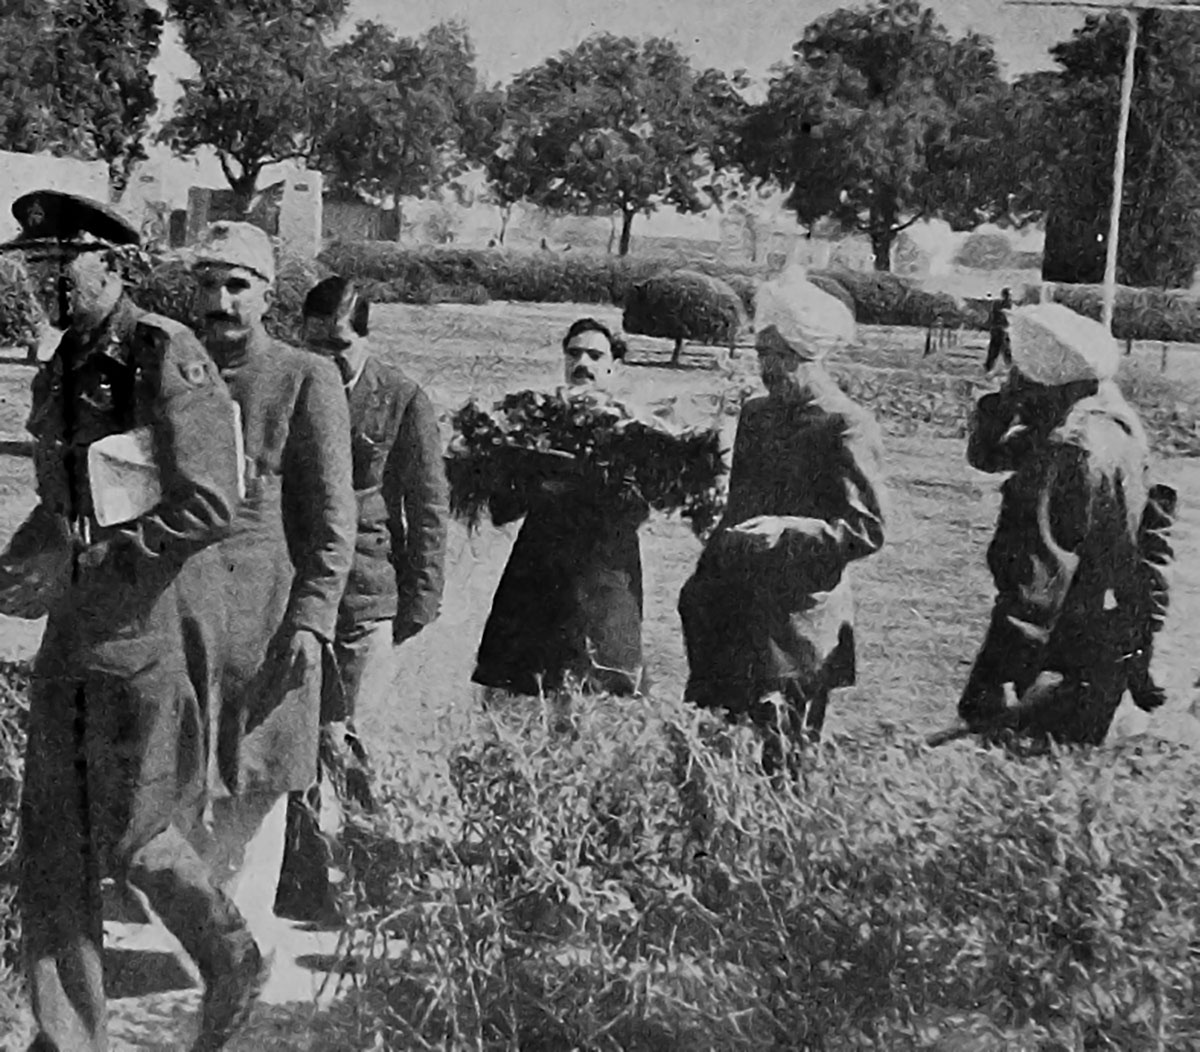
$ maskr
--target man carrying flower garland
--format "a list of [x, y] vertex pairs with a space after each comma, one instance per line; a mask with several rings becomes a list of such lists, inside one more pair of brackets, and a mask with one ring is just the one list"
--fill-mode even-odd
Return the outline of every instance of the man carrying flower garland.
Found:
[[[643, 587], [638, 530], [648, 517], [650, 508], [630, 477], [604, 482], [573, 458], [514, 453], [514, 467], [490, 501], [493, 523], [498, 526], [525, 517], [499, 584], [478, 651], [474, 683], [523, 696], [560, 689], [572, 679], [585, 686], [622, 694], [636, 693], [645, 687], [642, 648]], [[589, 317], [573, 322], [562, 342], [566, 396], [603, 405], [625, 354], [625, 344], [603, 324]]]
[[845, 396], [820, 362], [825, 352], [854, 333], [854, 320], [843, 304], [807, 281], [801, 269], [795, 267], [759, 289], [756, 299], [756, 346], [767, 396], [750, 400], [742, 409], [735, 439], [726, 511], [678, 600], [690, 669], [685, 698], [700, 707], [725, 709], [733, 717], [744, 713], [767, 733], [762, 763], [769, 772], [778, 768], [785, 739], [820, 736], [830, 690], [855, 683], [856, 668], [849, 564], [879, 551], [884, 541], [882, 442], [872, 415]]
[[[1010, 315], [1013, 368], [1002, 390], [981, 398], [971, 420], [967, 459], [979, 471], [1012, 473], [1002, 486], [1002, 506], [987, 560], [998, 590], [989, 628], [958, 705], [958, 714], [972, 732], [1013, 731], [1026, 736], [1076, 744], [1099, 744], [1104, 739], [1127, 686], [1138, 706], [1150, 712], [1166, 700], [1148, 673], [1153, 638], [1167, 602], [1162, 566], [1171, 556], [1164, 538], [1172, 517], [1174, 490], [1149, 485], [1149, 449], [1140, 421], [1114, 384], [1120, 351], [1103, 326], [1055, 303], [1015, 309]], [[1017, 704], [1006, 703], [1009, 689]]]

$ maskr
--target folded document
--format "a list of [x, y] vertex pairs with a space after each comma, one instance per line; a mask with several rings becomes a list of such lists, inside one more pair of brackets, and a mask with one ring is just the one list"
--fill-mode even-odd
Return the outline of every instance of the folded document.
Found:
[[[149, 512], [162, 501], [162, 491], [159, 469], [155, 460], [153, 434], [148, 426], [131, 431], [114, 434], [90, 444], [88, 451], [88, 470], [94, 516], [99, 526], [108, 527], [132, 521]], [[234, 402], [235, 442], [239, 467], [238, 480], [239, 500], [245, 496], [244, 449], [240, 409]]]

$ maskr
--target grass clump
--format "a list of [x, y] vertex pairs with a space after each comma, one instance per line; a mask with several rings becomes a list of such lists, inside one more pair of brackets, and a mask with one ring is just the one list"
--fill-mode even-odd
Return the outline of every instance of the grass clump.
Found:
[[[352, 916], [359, 944], [375, 946], [360, 969], [356, 1003], [362, 1027], [384, 1047], [464, 1049], [814, 1049], [967, 1047], [939, 1042], [984, 1038], [1022, 1048], [1185, 1048], [1200, 1042], [1200, 1002], [1196, 999], [1200, 833], [1196, 827], [1195, 763], [1185, 753], [1136, 747], [1014, 761], [998, 752], [956, 747], [932, 757], [924, 747], [881, 732], [873, 741], [834, 742], [809, 759], [795, 785], [773, 786], [756, 773], [756, 743], [750, 733], [669, 704], [608, 697], [555, 705], [514, 705], [451, 759], [457, 832], [404, 845], [387, 880], [361, 895]], [[394, 782], [381, 822], [393, 831], [416, 828], [414, 793]]]

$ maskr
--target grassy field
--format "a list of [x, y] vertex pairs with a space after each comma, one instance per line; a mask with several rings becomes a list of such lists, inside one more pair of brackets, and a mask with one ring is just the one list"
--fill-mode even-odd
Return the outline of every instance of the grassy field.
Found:
[[[965, 464], [963, 442], [920, 433], [888, 435], [886, 464], [892, 496], [886, 548], [856, 569], [860, 683], [834, 697], [826, 726], [832, 736], [874, 736], [882, 726], [919, 734], [950, 722], [955, 700], [984, 629], [991, 595], [983, 554], [996, 518], [999, 479], [975, 472]], [[441, 619], [402, 650], [397, 664], [395, 704], [367, 732], [367, 739], [428, 772], [422, 780], [434, 811], [452, 795], [442, 765], [449, 744], [475, 733], [476, 704], [468, 682], [475, 649], [516, 530], [484, 527], [472, 535], [456, 524], [450, 535], [445, 602]], [[388, 307], [377, 310], [374, 339], [378, 353], [395, 358], [428, 388], [440, 410], [448, 414], [470, 397], [489, 399], [506, 391], [557, 382], [560, 335], [574, 317], [587, 313], [619, 325], [618, 310], [568, 305], [493, 304], [482, 307]], [[1114, 732], [1119, 739], [1146, 731], [1189, 744], [1200, 740], [1190, 709], [1197, 664], [1191, 630], [1200, 613], [1200, 461], [1177, 459], [1160, 462], [1160, 475], [1181, 491], [1171, 612], [1157, 655], [1157, 673], [1170, 692], [1170, 704], [1152, 721], [1124, 704]], [[679, 698], [686, 670], [675, 600], [700, 551], [686, 524], [656, 516], [643, 531], [646, 601], [645, 642], [654, 689], [641, 705], [649, 711]], [[691, 424], [719, 421], [729, 435], [734, 417], [718, 415], [722, 398], [757, 384], [753, 351], [729, 361], [709, 350], [688, 350], [684, 369], [668, 370], [669, 343], [635, 338], [622, 385], [639, 401], [672, 401], [676, 417]], [[14, 358], [0, 362], [0, 543], [4, 542], [32, 504], [30, 463], [5, 444], [21, 440], [30, 372]], [[844, 355], [844, 363], [860, 368], [902, 368], [978, 378], [984, 346], [978, 337], [923, 360], [924, 332], [866, 329], [861, 346]], [[1177, 348], [1164, 379], [1154, 347], [1139, 347], [1124, 368], [1166, 398], [1193, 402], [1200, 387], [1200, 355]], [[269, 1010], [238, 1048], [342, 1047], [317, 1038], [320, 1027]], [[164, 1029], [177, 1026], [178, 1015], [138, 998], [115, 1003], [118, 1039], [133, 1047], [172, 1047], [159, 1032], [148, 1046], [133, 1035], [155, 1030], [154, 1011]], [[36, 646], [40, 626], [0, 618], [0, 657], [26, 657]]]

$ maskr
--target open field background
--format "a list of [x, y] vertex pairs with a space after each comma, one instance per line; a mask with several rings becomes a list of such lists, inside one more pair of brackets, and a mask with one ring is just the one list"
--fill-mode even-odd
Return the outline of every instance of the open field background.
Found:
[[[832, 701], [827, 727], [832, 736], [872, 736], [883, 724], [903, 733], [921, 733], [947, 723], [986, 621], [991, 589], [983, 558], [998, 508], [998, 481], [967, 467], [961, 438], [939, 436], [937, 429], [885, 420], [892, 506], [883, 553], [856, 568], [860, 661], [860, 683]], [[394, 706], [367, 733], [367, 739], [414, 769], [426, 767], [430, 810], [445, 806], [451, 794], [440, 765], [449, 743], [473, 735], [477, 709], [469, 681], [475, 648], [517, 529], [485, 526], [472, 535], [456, 523], [450, 537], [445, 605], [439, 621], [402, 650], [397, 661]], [[377, 352], [396, 359], [427, 388], [445, 415], [471, 397], [489, 399], [511, 390], [557, 383], [560, 335], [572, 319], [586, 313], [619, 326], [617, 308], [495, 303], [486, 306], [378, 307], [373, 336]], [[1170, 618], [1157, 650], [1157, 671], [1172, 700], [1152, 721], [1124, 703], [1113, 737], [1150, 734], [1189, 744], [1200, 742], [1200, 725], [1190, 713], [1199, 658], [1193, 638], [1200, 609], [1200, 459], [1161, 459], [1159, 476], [1181, 490], [1181, 517], [1176, 530]], [[692, 425], [719, 421], [729, 436], [736, 417], [719, 409], [758, 385], [752, 350], [728, 359], [727, 352], [689, 347], [682, 369], [668, 369], [669, 343], [635, 338], [622, 385], [634, 401], [660, 404], [672, 398], [675, 417]], [[675, 599], [699, 552], [699, 544], [682, 522], [656, 516], [642, 533], [646, 594], [645, 642], [654, 688], [644, 707], [679, 698], [686, 670]], [[312, 1000], [332, 946], [299, 935], [254, 1028], [235, 1049], [338, 1048], [336, 1005], [315, 1015], [303, 1006]], [[830, 364], [885, 385], [891, 370], [917, 371], [935, 385], [947, 376], [987, 387], [981, 371], [985, 337], [978, 333], [923, 359], [924, 331], [864, 328], [861, 344]], [[20, 448], [31, 373], [15, 353], [0, 357], [0, 543], [4, 543], [32, 505], [32, 470]], [[198, 1000], [198, 990], [181, 993], [142, 993], [113, 1001], [115, 1048], [174, 1048]], [[1164, 374], [1159, 345], [1138, 345], [1125, 364], [1125, 378], [1165, 400], [1195, 404], [1200, 398], [1200, 353], [1174, 346]], [[0, 658], [29, 658], [37, 645], [41, 625], [0, 619]]]

